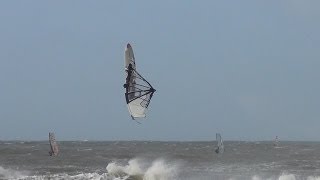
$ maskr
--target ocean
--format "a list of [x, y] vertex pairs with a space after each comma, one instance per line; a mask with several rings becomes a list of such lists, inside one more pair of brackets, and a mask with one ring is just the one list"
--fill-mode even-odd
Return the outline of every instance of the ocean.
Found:
[[224, 154], [216, 154], [214, 151], [216, 142], [172, 142], [150, 141], [59, 141], [60, 154], [53, 157], [49, 156], [49, 143], [46, 141], [0, 141], [0, 179], [6, 179], [39, 180], [46, 179], [50, 180], [61, 179], [129, 180], [320, 180], [320, 142], [280, 142], [279, 146], [275, 147], [272, 142], [258, 142], [230, 141], [224, 142], [225, 150]]

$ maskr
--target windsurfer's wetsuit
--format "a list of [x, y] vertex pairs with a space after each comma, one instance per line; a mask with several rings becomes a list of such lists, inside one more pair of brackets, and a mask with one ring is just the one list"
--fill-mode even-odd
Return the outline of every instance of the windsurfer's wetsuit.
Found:
[[132, 65], [131, 62], [128, 66], [127, 70], [126, 68], [127, 73], [128, 73], [126, 78], [126, 82], [123, 86], [125, 87], [123, 88], [127, 88], [129, 84], [131, 75], [132, 73], [133, 67], [132, 69]]

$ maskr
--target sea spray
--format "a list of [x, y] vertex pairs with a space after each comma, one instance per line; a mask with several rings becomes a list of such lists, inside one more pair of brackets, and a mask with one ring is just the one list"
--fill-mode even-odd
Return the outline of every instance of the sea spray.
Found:
[[279, 178], [279, 180], [296, 180], [296, 177], [292, 174], [282, 174]]
[[125, 175], [134, 176], [143, 174], [143, 172], [141, 169], [139, 161], [141, 160], [137, 159], [131, 159], [133, 160], [129, 160], [128, 165], [122, 165], [117, 162], [113, 162], [108, 164], [106, 168], [106, 169], [108, 173], [117, 177], [118, 176], [127, 176]]
[[144, 180], [171, 180], [176, 179], [176, 178], [178, 175], [178, 165], [170, 164], [166, 163], [163, 159], [157, 159], [159, 160], [155, 160], [152, 164], [146, 171], [144, 176]]
[[116, 162], [109, 163], [107, 167], [106, 168], [108, 172], [108, 174], [112, 175], [115, 177], [135, 177], [136, 179], [151, 180], [175, 180], [178, 175], [178, 163], [174, 164], [175, 163], [169, 163], [162, 159], [158, 159], [154, 160], [151, 164], [142, 159], [133, 159], [129, 161], [127, 165], [122, 165]]

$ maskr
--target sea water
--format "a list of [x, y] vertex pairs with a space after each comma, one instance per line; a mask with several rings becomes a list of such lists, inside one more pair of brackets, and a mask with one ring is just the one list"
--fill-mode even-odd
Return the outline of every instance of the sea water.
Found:
[[30, 142], [16, 141], [0, 141], [0, 179], [37, 179], [35, 180], [48, 179], [52, 180], [59, 179], [86, 179], [109, 180], [320, 180], [320, 142], [281, 142], [278, 146], [274, 146], [272, 142], [224, 142], [225, 150], [224, 154], [216, 154], [214, 151], [216, 142], [169, 142], [147, 141], [115, 141], [111, 142], [85, 141], [66, 141], [58, 142], [60, 149], [60, 154], [53, 157], [49, 156], [49, 143], [45, 141]]

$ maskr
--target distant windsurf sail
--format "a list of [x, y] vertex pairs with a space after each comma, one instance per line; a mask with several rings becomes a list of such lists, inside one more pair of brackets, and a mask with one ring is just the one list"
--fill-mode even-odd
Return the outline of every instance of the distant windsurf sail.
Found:
[[57, 145], [54, 133], [49, 133], [49, 141], [51, 150], [49, 152], [50, 156], [54, 156], [53, 155], [55, 156], [58, 155], [59, 152], [58, 145]]
[[150, 103], [152, 97], [155, 91], [156, 91], [147, 80], [138, 73], [136, 69], [136, 65], [133, 50], [130, 44], [127, 44], [127, 46], [125, 50], [125, 62], [126, 80], [124, 85], [125, 91], [125, 97], [129, 112], [132, 118], [133, 119], [146, 117], [146, 112]]
[[224, 152], [224, 148], [223, 141], [220, 134], [218, 132], [216, 135], [217, 147], [215, 151], [217, 153], [223, 153]]
[[279, 141], [278, 136], [276, 136], [274, 142], [274, 146], [278, 146], [279, 145]]

